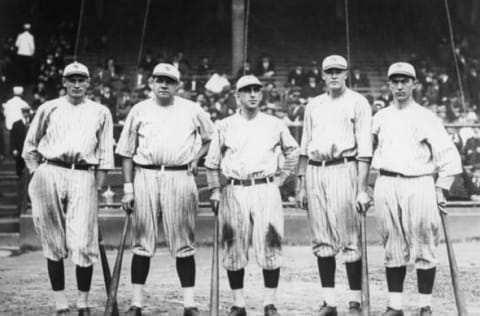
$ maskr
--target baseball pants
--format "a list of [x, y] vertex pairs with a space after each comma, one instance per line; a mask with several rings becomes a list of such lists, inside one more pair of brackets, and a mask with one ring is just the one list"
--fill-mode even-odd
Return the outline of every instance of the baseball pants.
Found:
[[33, 220], [36, 230], [40, 237], [45, 257], [54, 261], [61, 260], [71, 254], [72, 260], [77, 266], [86, 267], [91, 265], [98, 259], [98, 228], [97, 224], [98, 200], [95, 182], [95, 171], [75, 170], [45, 164], [41, 164], [36, 170], [29, 185], [28, 191], [31, 199]]
[[374, 192], [376, 214], [379, 231], [385, 247], [385, 267], [397, 267], [407, 265], [412, 254], [417, 269], [429, 269], [435, 267], [437, 263], [435, 251], [439, 241], [440, 216], [437, 204], [434, 180], [432, 176], [427, 176], [408, 178], [380, 176], [376, 180]]
[[135, 167], [134, 188], [135, 199], [132, 230], [133, 254], [150, 257], [154, 255], [158, 238], [158, 219], [161, 214], [167, 245], [172, 256], [179, 257], [188, 257], [195, 254], [194, 244], [195, 240], [194, 231], [198, 200], [198, 193], [194, 177], [185, 170], [176, 171], [156, 170]]
[[284, 229], [283, 208], [279, 188], [275, 183], [266, 183], [247, 186], [229, 184], [223, 188], [219, 208], [219, 218], [221, 239], [224, 247], [224, 253], [223, 264], [225, 269], [234, 271], [244, 268], [248, 262], [248, 250], [252, 242], [258, 265], [264, 269], [271, 270], [279, 268], [281, 263], [281, 244]]
[[336, 256], [340, 251], [344, 256], [345, 262], [355, 262], [361, 259], [359, 231], [360, 218], [355, 206], [358, 182], [358, 178], [357, 163], [353, 161], [329, 166], [319, 166], [307, 165], [306, 173], [305, 177], [308, 206], [308, 213], [309, 223], [313, 239], [313, 253], [318, 257], [329, 257]]

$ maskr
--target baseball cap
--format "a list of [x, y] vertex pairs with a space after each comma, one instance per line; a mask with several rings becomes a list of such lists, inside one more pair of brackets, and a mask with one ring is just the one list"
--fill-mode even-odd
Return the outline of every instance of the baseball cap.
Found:
[[21, 86], [15, 86], [14, 85], [13, 90], [14, 95], [19, 95], [23, 94], [24, 90], [25, 89]]
[[84, 65], [78, 62], [73, 62], [65, 67], [63, 72], [63, 76], [66, 77], [74, 75], [78, 75], [82, 76], [89, 77], [89, 73], [88, 68]]
[[252, 75], [245, 75], [241, 77], [240, 77], [237, 82], [236, 85], [236, 91], [240, 91], [239, 90], [248, 86], [262, 86], [262, 84], [256, 76]]
[[339, 55], [331, 55], [324, 58], [324, 59], [322, 63], [322, 70], [325, 71], [331, 69], [338, 69], [345, 70], [349, 67], [345, 58]]
[[155, 66], [153, 71], [152, 76], [165, 76], [173, 79], [178, 82], [180, 79], [180, 73], [178, 69], [172, 65], [170, 64], [165, 63], [161, 63]]
[[391, 64], [389, 68], [388, 69], [388, 75], [387, 73], [388, 78], [389, 78], [394, 75], [401, 75], [409, 77], [416, 79], [416, 73], [414, 67], [410, 63], [402, 62], [398, 62]]

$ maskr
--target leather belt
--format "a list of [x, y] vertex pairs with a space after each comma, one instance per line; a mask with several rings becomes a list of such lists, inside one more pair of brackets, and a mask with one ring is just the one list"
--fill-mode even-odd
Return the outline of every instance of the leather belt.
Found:
[[96, 166], [95, 165], [83, 164], [79, 164], [69, 163], [61, 161], [55, 160], [46, 160], [46, 164], [60, 167], [68, 169], [79, 170], [91, 170], [95, 169]]
[[414, 178], [424, 176], [422, 175], [406, 175], [399, 173], [391, 171], [387, 171], [387, 170], [380, 169], [379, 172], [380, 175], [389, 177], [393, 177], [410, 178]]
[[141, 168], [157, 170], [177, 171], [184, 170], [188, 170], [189, 166], [188, 164], [174, 166], [158, 165], [145, 165], [135, 164], [135, 166], [137, 166]]
[[342, 157], [344, 158], [340, 158], [327, 161], [321, 161], [309, 160], [308, 163], [309, 165], [318, 166], [328, 166], [340, 164], [345, 163], [352, 161], [354, 161], [357, 159], [354, 157]]
[[269, 176], [269, 177], [253, 179], [242, 179], [228, 178], [227, 183], [231, 185], [236, 185], [249, 186], [257, 184], [261, 184], [270, 183], [274, 181], [274, 177], [273, 176]]

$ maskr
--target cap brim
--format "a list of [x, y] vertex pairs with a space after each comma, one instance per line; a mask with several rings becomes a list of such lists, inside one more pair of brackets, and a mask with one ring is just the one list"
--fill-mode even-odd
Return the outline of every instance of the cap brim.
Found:
[[331, 65], [333, 66], [328, 66], [323, 68], [322, 70], [325, 71], [333, 69], [342, 70], [347, 70], [348, 68], [344, 66], [338, 65]]
[[407, 77], [410, 78], [415, 79], [417, 78], [410, 73], [396, 72], [394, 73], [393, 73], [389, 75], [388, 76], [389, 80], [390, 79], [395, 76]]
[[70, 72], [72, 73], [64, 74], [63, 77], [67, 78], [65, 77], [80, 76], [84, 77], [89, 78], [89, 74], [87, 74], [83, 72], [72, 72], [74, 73]]
[[254, 86], [263, 87], [263, 85], [258, 83], [253, 83], [244, 85], [241, 86], [236, 88], [237, 91], [248, 87]]
[[166, 73], [155, 73], [157, 74], [153, 74], [152, 77], [167, 77], [172, 79], [176, 81], [177, 83], [179, 80], [180, 79], [170, 74]]

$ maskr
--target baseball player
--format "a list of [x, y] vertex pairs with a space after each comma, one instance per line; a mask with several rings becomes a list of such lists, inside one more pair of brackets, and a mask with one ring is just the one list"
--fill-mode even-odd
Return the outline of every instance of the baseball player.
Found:
[[198, 315], [199, 311], [194, 302], [195, 268], [194, 225], [198, 199], [198, 194], [194, 177], [199, 159], [206, 154], [214, 127], [206, 112], [197, 104], [174, 95], [180, 79], [180, 72], [170, 64], [160, 63], [153, 70], [153, 79], [151, 84], [153, 96], [135, 105], [128, 114], [117, 147], [116, 152], [123, 157], [124, 194], [122, 201], [124, 209], [128, 211], [134, 206], [132, 231], [133, 247], [133, 255], [131, 267], [131, 279], [133, 290], [133, 295], [128, 315], [140, 315], [143, 304], [143, 290], [149, 270], [150, 259], [154, 254], [157, 242], [158, 229], [157, 216], [161, 213], [165, 236], [170, 252], [176, 259], [176, 266], [184, 297], [184, 316]]
[[[236, 84], [236, 98], [239, 109], [237, 113], [219, 122], [206, 159], [208, 186], [212, 190], [211, 201], [214, 206], [219, 205], [219, 221], [221, 229], [221, 238], [224, 249], [223, 265], [227, 271], [229, 283], [233, 293], [234, 303], [228, 316], [246, 316], [246, 312], [243, 290], [245, 267], [248, 262], [248, 253], [251, 235], [258, 265], [262, 268], [265, 288], [264, 311], [265, 316], [279, 316], [274, 303], [280, 275], [281, 243], [283, 235], [283, 211], [279, 187], [296, 165], [298, 158], [298, 145], [283, 122], [277, 118], [260, 112], [259, 107], [262, 96], [260, 81], [252, 74], [240, 77]], [[226, 185], [220, 194], [219, 169], [226, 178]], [[285, 156], [285, 162], [281, 168], [278, 163], [279, 151]], [[279, 169], [278, 178], [273, 177]]]
[[302, 208], [308, 204], [308, 216], [313, 239], [313, 252], [316, 257], [324, 296], [324, 301], [318, 315], [337, 315], [335, 289], [336, 256], [340, 251], [344, 256], [350, 291], [349, 314], [358, 315], [361, 310], [361, 254], [359, 232], [360, 216], [357, 212], [365, 212], [371, 202], [367, 189], [368, 172], [372, 153], [371, 130], [371, 109], [366, 98], [346, 87], [347, 71], [347, 61], [340, 55], [332, 55], [325, 58], [322, 63], [322, 77], [325, 82], [327, 91], [311, 100], [306, 106], [298, 172], [298, 185], [297, 201]]
[[[403, 285], [406, 274], [406, 266], [412, 254], [417, 271], [419, 298], [419, 316], [432, 315], [431, 306], [431, 297], [434, 283], [437, 260], [435, 252], [439, 237], [440, 216], [438, 205], [445, 206], [445, 197], [444, 192], [449, 190], [455, 175], [462, 172], [460, 157], [456, 148], [439, 119], [431, 112], [415, 102], [412, 95], [416, 85], [416, 75], [414, 67], [407, 63], [399, 62], [391, 65], [388, 70], [389, 87], [394, 99], [392, 105], [379, 111], [373, 118], [372, 130], [374, 137], [374, 143], [378, 144], [374, 152], [372, 166], [380, 172], [376, 181], [374, 194], [378, 225], [385, 249], [386, 276], [389, 294], [388, 310], [382, 315], [389, 316], [403, 316], [402, 299]], [[434, 181], [433, 173], [438, 173], [438, 179]]]
[[27, 133], [22, 155], [30, 172], [33, 173], [28, 190], [31, 199], [33, 220], [41, 241], [44, 255], [47, 259], [48, 274], [55, 297], [57, 315], [69, 315], [69, 307], [64, 290], [64, 259], [70, 254], [76, 267], [77, 284], [79, 292], [77, 301], [78, 315], [90, 315], [88, 304], [88, 296], [91, 284], [93, 265], [98, 258], [97, 193], [102, 187], [108, 170], [114, 168], [113, 149], [113, 125], [110, 111], [104, 106], [86, 98], [86, 91], [89, 85], [89, 72], [86, 66], [77, 61], [66, 66], [63, 73], [63, 84], [67, 92], [66, 96], [49, 101], [39, 107]]

